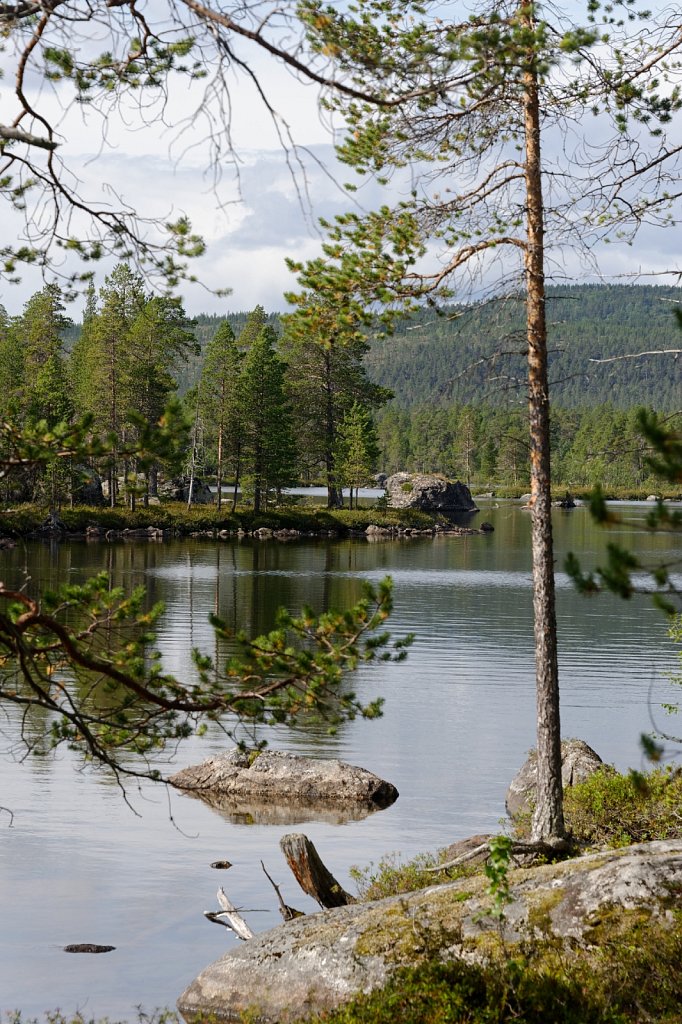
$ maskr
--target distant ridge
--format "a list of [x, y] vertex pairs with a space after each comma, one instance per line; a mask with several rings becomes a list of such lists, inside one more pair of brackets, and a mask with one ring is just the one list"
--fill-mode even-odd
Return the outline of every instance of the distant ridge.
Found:
[[[553, 403], [565, 407], [581, 407], [609, 402], [623, 408], [645, 404], [666, 412], [682, 408], [682, 358], [658, 356], [600, 364], [589, 361], [656, 349], [682, 348], [682, 335], [673, 310], [682, 306], [682, 288], [635, 285], [577, 285], [548, 288], [547, 314], [549, 323], [550, 373]], [[397, 404], [407, 408], [422, 403], [472, 403], [515, 404], [524, 398], [525, 362], [523, 355], [507, 354], [491, 359], [495, 352], [516, 353], [524, 348], [524, 316], [522, 296], [465, 307], [450, 307], [438, 313], [428, 309], [403, 324], [393, 337], [375, 340], [367, 360], [372, 379], [394, 390]]]

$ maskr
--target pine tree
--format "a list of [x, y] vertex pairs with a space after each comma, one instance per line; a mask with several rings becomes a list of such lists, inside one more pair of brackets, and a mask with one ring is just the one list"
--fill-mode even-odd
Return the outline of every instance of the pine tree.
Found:
[[257, 339], [260, 337], [261, 332], [268, 324], [268, 317], [264, 309], [261, 305], [257, 305], [249, 314], [243, 327], [238, 336], [237, 340], [238, 348], [242, 353], [246, 353]]
[[115, 438], [115, 446], [107, 465], [109, 504], [114, 507], [117, 499], [118, 457], [117, 450], [125, 443], [127, 426], [125, 414], [132, 400], [131, 385], [131, 373], [134, 362], [130, 333], [131, 327], [144, 308], [145, 300], [142, 278], [131, 271], [127, 265], [121, 262], [105, 280], [105, 284], [100, 291], [101, 309], [92, 327], [92, 361], [93, 373], [89, 395], [89, 407], [98, 430]]
[[232, 328], [227, 320], [221, 323], [207, 347], [198, 388], [197, 409], [203, 423], [207, 442], [214, 450], [215, 456], [218, 510], [222, 503], [222, 486], [226, 468], [234, 477], [233, 512], [235, 507], [240, 478], [243, 434], [243, 410], [241, 396], [242, 357], [236, 343]]
[[32, 296], [26, 304], [22, 315], [14, 322], [12, 329], [21, 347], [23, 362], [20, 398], [21, 416], [25, 422], [34, 423], [45, 421], [50, 428], [70, 417], [72, 407], [69, 399], [62, 338], [64, 330], [71, 325], [71, 320], [64, 315], [64, 306], [58, 285], [50, 284]]
[[358, 323], [343, 317], [340, 311], [319, 297], [311, 294], [297, 298], [298, 310], [285, 318], [284, 350], [289, 369], [287, 377], [294, 413], [296, 434], [307, 474], [316, 475], [321, 468], [324, 472], [328, 495], [328, 508], [342, 503], [340, 486], [335, 470], [335, 454], [341, 422], [356, 401], [371, 409], [377, 409], [391, 399], [392, 392], [370, 381], [364, 362], [369, 346], [367, 340]]
[[[531, 477], [531, 514], [538, 779], [532, 838], [561, 847], [567, 842], [562, 803], [559, 687], [551, 513], [549, 384], [545, 280], [547, 235], [557, 251], [570, 242], [586, 250], [606, 232], [634, 234], [643, 221], [669, 221], [667, 180], [674, 179], [679, 149], [666, 135], [666, 126], [682, 104], [682, 93], [667, 85], [667, 61], [681, 46], [676, 19], [645, 24], [648, 13], [631, 11], [620, 21], [610, 6], [588, 4], [586, 25], [576, 25], [573, 11], [515, 0], [489, 3], [460, 23], [444, 21], [440, 7], [401, 0], [358, 0], [348, 9], [312, 2], [301, 10], [317, 53], [330, 53], [354, 82], [383, 99], [378, 105], [338, 95], [328, 102], [341, 110], [348, 129], [338, 156], [363, 175], [372, 170], [380, 186], [408, 166], [414, 173], [407, 196], [363, 217], [354, 211], [338, 218], [324, 247], [325, 258], [294, 266], [304, 289], [321, 289], [371, 320], [379, 302], [388, 323], [426, 297], [435, 304], [502, 263], [505, 291], [513, 268], [518, 269], [525, 303], [525, 337]], [[565, 133], [567, 123], [578, 133], [568, 150], [541, 145], [548, 132]]]
[[[180, 299], [166, 296], [147, 298], [129, 328], [127, 343], [128, 352], [122, 379], [126, 419], [132, 414], [142, 419], [147, 424], [155, 423], [161, 418], [169, 398], [177, 387], [175, 373], [178, 367], [186, 361], [189, 354], [198, 354], [199, 348], [192, 329], [194, 325], [187, 317]], [[146, 504], [150, 490], [155, 493], [156, 465], [146, 471], [144, 498]], [[137, 468], [133, 463], [131, 470], [133, 485], [130, 490], [131, 507], [135, 506]], [[127, 427], [128, 438], [134, 440], [137, 432]]]

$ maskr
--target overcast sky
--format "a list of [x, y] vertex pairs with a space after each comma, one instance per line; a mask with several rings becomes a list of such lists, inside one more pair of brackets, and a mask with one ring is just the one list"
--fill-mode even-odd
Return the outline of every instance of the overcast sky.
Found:
[[[64, 141], [59, 152], [79, 176], [81, 195], [101, 202], [109, 184], [142, 214], [171, 219], [185, 213], [208, 244], [208, 253], [191, 267], [206, 287], [184, 286], [180, 289], [189, 313], [252, 309], [258, 302], [269, 310], [286, 308], [282, 292], [295, 287], [295, 280], [285, 267], [285, 257], [307, 258], [318, 254], [321, 241], [316, 219], [347, 210], [355, 201], [370, 210], [379, 201], [379, 188], [369, 182], [353, 200], [341, 187], [354, 173], [335, 164], [331, 133], [318, 114], [316, 87], [303, 85], [261, 53], [251, 59], [277, 109], [284, 115], [305, 167], [298, 166], [295, 156], [284, 152], [267, 111], [251, 86], [241, 80], [230, 81], [231, 133], [236, 163], [224, 151], [218, 163], [221, 179], [215, 183], [210, 142], [211, 127], [197, 111], [199, 92], [183, 83], [176, 84], [165, 107], [166, 121], [185, 125], [182, 132], [158, 122], [155, 127], [132, 130], [138, 120], [132, 107], [106, 120], [97, 111], [63, 107], [61, 95], [40, 97], [60, 126]], [[682, 268], [682, 238], [675, 228], [664, 231], [644, 228], [633, 246], [613, 244], [598, 252], [600, 272], [605, 280], [642, 273], [641, 282], [678, 283], [673, 277], [648, 277], [653, 272]], [[4, 287], [0, 299], [10, 313], [18, 313], [28, 296], [42, 284], [35, 274], [28, 273], [21, 285]], [[599, 281], [593, 266], [572, 255], [567, 262], [554, 268], [559, 278]], [[100, 285], [113, 264], [102, 262], [95, 282]], [[233, 291], [227, 298], [217, 298], [209, 290], [228, 287]], [[7, 100], [8, 76], [0, 87], [0, 102]], [[82, 303], [77, 302], [69, 312], [79, 320]]]

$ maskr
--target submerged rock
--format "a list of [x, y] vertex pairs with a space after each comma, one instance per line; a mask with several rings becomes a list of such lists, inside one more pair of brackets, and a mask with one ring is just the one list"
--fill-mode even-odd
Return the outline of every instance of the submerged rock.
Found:
[[[596, 771], [606, 767], [597, 753], [584, 741], [577, 739], [568, 739], [561, 742], [562, 764], [562, 784], [564, 788], [583, 781]], [[534, 749], [524, 764], [512, 781], [507, 791], [505, 803], [507, 812], [511, 818], [532, 812], [535, 804], [537, 777], [537, 756]]]
[[389, 477], [385, 483], [390, 507], [403, 509], [412, 508], [430, 512], [441, 512], [445, 514], [452, 512], [478, 512], [468, 487], [460, 482], [447, 480], [445, 477], [433, 474], [414, 474], [399, 472]]
[[89, 943], [78, 943], [74, 944], [70, 944], [63, 947], [64, 951], [70, 953], [82, 953], [97, 954], [113, 951], [117, 948], [112, 945], [104, 945]]
[[557, 864], [510, 871], [510, 902], [501, 921], [486, 913], [491, 907], [487, 877], [479, 875], [366, 904], [356, 904], [299, 918], [248, 941], [204, 970], [179, 998], [178, 1009], [188, 1020], [213, 1014], [218, 1021], [240, 1021], [246, 1011], [264, 1024], [300, 1019], [340, 1005], [357, 994], [383, 986], [400, 965], [416, 963], [427, 949], [439, 948], [442, 958], [484, 962], [490, 954], [491, 944], [502, 941], [508, 954], [515, 943], [547, 938], [564, 945], [568, 956], [573, 945], [590, 946], [597, 940], [606, 916], [616, 931], [636, 913], [639, 922], [658, 921], [666, 927], [670, 905], [679, 903], [682, 886], [682, 840], [656, 842], [592, 854]]
[[389, 806], [397, 799], [398, 792], [395, 787], [367, 770], [336, 760], [319, 760], [279, 751], [265, 751], [261, 753], [234, 749], [179, 772], [170, 778], [171, 784], [200, 797], [223, 813], [229, 815], [253, 815], [253, 820], [268, 820], [285, 824], [311, 818], [311, 810], [359, 810], [360, 814], [348, 813], [348, 817], [362, 816], [370, 811]]

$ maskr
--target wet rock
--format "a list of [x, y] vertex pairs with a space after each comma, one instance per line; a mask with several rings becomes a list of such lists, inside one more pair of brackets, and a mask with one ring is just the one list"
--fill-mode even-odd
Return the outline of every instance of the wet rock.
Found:
[[431, 512], [441, 512], [447, 514], [451, 512], [478, 512], [468, 487], [462, 483], [448, 480], [445, 477], [433, 474], [413, 474], [401, 472], [389, 477], [386, 482], [388, 505], [394, 508], [413, 508]]
[[526, 943], [531, 936], [551, 936], [570, 953], [575, 944], [591, 946], [604, 914], [616, 929], [635, 909], [640, 920], [667, 922], [671, 902], [678, 901], [682, 885], [682, 840], [670, 840], [600, 852], [551, 865], [509, 872], [511, 901], [501, 922], [486, 914], [491, 907], [487, 877], [479, 875], [366, 904], [355, 904], [298, 918], [246, 942], [205, 969], [179, 998], [178, 1007], [187, 1020], [212, 1015], [219, 1021], [240, 1021], [246, 1011], [265, 1024], [301, 1019], [338, 1006], [357, 994], [381, 987], [400, 966], [414, 962], [422, 948], [438, 944], [442, 958], [484, 962], [493, 942], [503, 941], [508, 956], [516, 943]]
[[37, 531], [40, 536], [59, 537], [63, 536], [67, 531], [65, 525], [56, 512], [52, 510], [40, 526]]
[[111, 945], [104, 945], [89, 943], [78, 943], [76, 944], [70, 944], [63, 947], [64, 951], [70, 953], [87, 953], [94, 954], [103, 953], [116, 950], [116, 947]]
[[288, 822], [299, 807], [309, 816], [310, 809], [318, 807], [324, 809], [365, 808], [369, 810], [387, 807], [397, 799], [398, 793], [394, 786], [366, 770], [338, 760], [319, 760], [279, 751], [245, 751], [235, 748], [196, 766], [190, 767], [173, 775], [169, 780], [172, 785], [198, 796], [225, 813], [239, 813], [238, 807], [261, 808], [269, 814], [282, 810]]
[[[562, 783], [564, 788], [583, 781], [596, 771], [606, 767], [597, 753], [586, 743], [578, 739], [568, 739], [561, 742], [562, 760]], [[534, 807], [537, 781], [537, 763], [536, 752], [533, 750], [524, 764], [512, 781], [507, 791], [505, 803], [507, 813], [513, 818], [521, 814], [531, 813]]]

